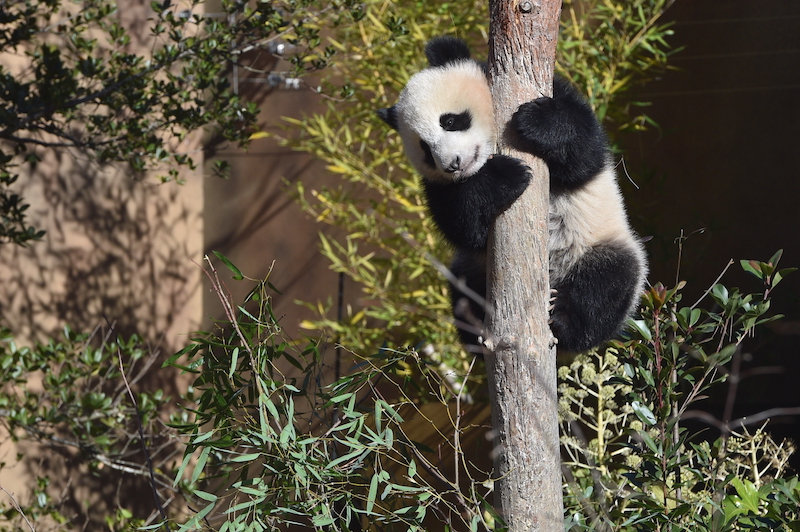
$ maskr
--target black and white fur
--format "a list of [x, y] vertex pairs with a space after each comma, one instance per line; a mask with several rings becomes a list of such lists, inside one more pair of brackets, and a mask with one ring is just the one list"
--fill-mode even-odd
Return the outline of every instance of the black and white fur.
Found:
[[[507, 127], [516, 147], [540, 157], [547, 163], [550, 173], [549, 252], [550, 283], [555, 295], [551, 313], [551, 328], [561, 350], [572, 352], [585, 351], [615, 336], [637, 303], [646, 276], [646, 256], [641, 244], [629, 225], [610, 156], [605, 132], [586, 101], [567, 80], [555, 78], [552, 97], [541, 97], [520, 106]], [[454, 276], [465, 279], [467, 286], [483, 297], [486, 292], [486, 245], [490, 228], [497, 215], [513, 203], [525, 190], [531, 177], [528, 168], [518, 159], [494, 153], [497, 128], [493, 121], [492, 99], [484, 66], [472, 59], [465, 42], [447, 36], [430, 40], [425, 50], [430, 66], [411, 78], [393, 107], [378, 110], [378, 115], [401, 135], [407, 156], [421, 175], [429, 209], [444, 237], [457, 249], [451, 268]], [[479, 304], [451, 286], [453, 309], [463, 342], [468, 345], [477, 343], [484, 311]]]

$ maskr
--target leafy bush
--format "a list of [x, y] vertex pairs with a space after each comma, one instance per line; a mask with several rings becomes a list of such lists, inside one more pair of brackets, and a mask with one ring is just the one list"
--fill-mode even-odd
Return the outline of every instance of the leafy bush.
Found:
[[[207, 272], [227, 314], [228, 322], [220, 324], [219, 332], [200, 335], [167, 363], [194, 374], [195, 380], [185, 399], [191, 402], [182, 418], [172, 423], [187, 439], [186, 453], [178, 474], [195, 496], [199, 510], [179, 526], [181, 532], [209, 526], [223, 532], [235, 530], [271, 530], [292, 524], [319, 530], [359, 530], [367, 522], [382, 530], [424, 531], [429, 520], [444, 522], [454, 528], [486, 529], [494, 517], [484, 498], [490, 488], [471, 478], [465, 490], [457, 472], [451, 477], [440, 470], [437, 455], [429, 446], [411, 440], [408, 427], [417, 425], [416, 433], [437, 434], [436, 443], [450, 447], [457, 458], [455, 468], [464, 472], [471, 469], [460, 445], [459, 406], [463, 398], [412, 350], [385, 349], [369, 357], [355, 355], [358, 363], [344, 376], [333, 382], [318, 343], [310, 340], [303, 348], [288, 340], [270, 309], [270, 282], [259, 281], [242, 306], [233, 303], [212, 264]], [[440, 412], [449, 412], [451, 400], [456, 402], [455, 426], [440, 428], [430, 416], [431, 404], [439, 405]], [[242, 274], [224, 258], [237, 278]], [[287, 376], [294, 369], [299, 377]], [[423, 402], [410, 399], [423, 396]]]
[[670, 290], [656, 284], [645, 294], [641, 320], [634, 321], [634, 338], [603, 351], [583, 355], [559, 371], [562, 430], [562, 442], [567, 455], [567, 509], [569, 530], [797, 530], [800, 525], [800, 488], [797, 477], [786, 478], [788, 456], [795, 450], [792, 444], [776, 444], [761, 427], [751, 433], [746, 426], [763, 422], [765, 417], [758, 415], [736, 421], [729, 418], [733, 403], [729, 403], [724, 420], [714, 420], [707, 412], [701, 415], [721, 429], [721, 438], [708, 442], [681, 426], [688, 416], [699, 414], [688, 409], [715, 385], [730, 379], [728, 386], [736, 387], [739, 380], [737, 357], [741, 356], [742, 343], [757, 326], [780, 317], [768, 315], [771, 291], [791, 269], [777, 270], [780, 251], [767, 262], [741, 260], [742, 268], [760, 279], [764, 291], [748, 295], [716, 283], [705, 294], [712, 300], [714, 310], [705, 310], [698, 305], [681, 306], [683, 283]]
[[[489, 433], [486, 398], [465, 391], [476, 388], [471, 366], [463, 386], [455, 386], [416, 351], [384, 348], [372, 356], [355, 356], [357, 363], [339, 379], [332, 379], [317, 342], [300, 345], [287, 339], [270, 311], [269, 282], [258, 282], [245, 307], [233, 304], [212, 266], [209, 272], [230, 319], [217, 333], [200, 337], [170, 361], [196, 375], [183, 420], [175, 426], [189, 439], [181, 471], [203, 508], [180, 526], [182, 531], [203, 527], [203, 518], [219, 530], [262, 530], [294, 524], [322, 530], [426, 530], [436, 526], [449, 530], [506, 530], [490, 504], [494, 478], [486, 463], [491, 447], [475, 445]], [[642, 317], [632, 325], [633, 338], [581, 355], [559, 370], [566, 530], [679, 531], [797, 530], [800, 525], [800, 482], [786, 474], [793, 444], [774, 442], [764, 430], [762, 417], [718, 420], [722, 437], [709, 441], [683, 427], [690, 409], [714, 385], [724, 383], [735, 369], [740, 346], [757, 326], [778, 317], [768, 315], [772, 290], [789, 270], [777, 270], [780, 252], [766, 262], [741, 261], [763, 284], [763, 292], [748, 294], [716, 284], [706, 292], [716, 310], [680, 305], [682, 285], [669, 290], [657, 284], [644, 296]]]
[[[66, 332], [63, 339], [33, 348], [17, 348], [6, 332], [0, 348], [0, 405], [8, 433], [18, 441], [42, 443], [61, 452], [73, 448], [102, 485], [111, 473], [122, 473], [126, 491], [138, 477], [150, 483], [160, 502], [144, 502], [152, 510], [149, 517], [125, 500], [117, 509], [93, 507], [93, 519], [104, 518], [112, 529], [134, 524], [174, 529], [265, 530], [297, 525], [316, 530], [506, 530], [491, 506], [493, 486], [487, 400], [480, 391], [472, 366], [455, 380], [415, 350], [384, 348], [369, 356], [353, 355], [356, 363], [339, 378], [332, 374], [322, 345], [311, 338], [299, 343], [287, 337], [271, 310], [272, 285], [261, 280], [242, 304], [233, 302], [211, 263], [206, 269], [228, 315], [214, 333], [195, 334], [193, 342], [166, 362], [194, 377], [167, 429], [162, 422], [168, 403], [162, 392], [131, 392], [154, 358], [136, 341]], [[641, 319], [635, 322], [630, 339], [581, 355], [559, 370], [566, 530], [689, 531], [799, 530], [800, 482], [787, 471], [793, 444], [775, 442], [764, 429], [765, 414], [742, 419], [710, 420], [722, 433], [716, 440], [686, 431], [685, 420], [700, 413], [693, 406], [715, 385], [736, 386], [741, 343], [761, 324], [777, 317], [768, 315], [773, 290], [788, 271], [777, 269], [779, 253], [766, 262], [742, 261], [743, 267], [763, 283], [763, 291], [751, 294], [716, 284], [705, 295], [714, 309], [681, 305], [681, 286], [669, 289], [656, 285], [645, 295]], [[63, 530], [75, 528], [75, 515], [66, 511], [70, 501], [53, 495], [47, 470], [39, 479], [32, 498], [7, 505], [2, 515], [12, 528], [21, 526], [23, 515], [34, 527], [47, 523]], [[176, 443], [183, 452], [183, 460], [172, 458]], [[237, 279], [245, 276], [223, 258]]]
[[[132, 518], [143, 502], [148, 511], [158, 508], [148, 484], [159, 501], [174, 499], [177, 494], [172, 485], [170, 462], [176, 447], [161, 417], [166, 414], [169, 397], [160, 389], [135, 393], [131, 390], [148, 374], [157, 357], [137, 337], [117, 338], [112, 331], [80, 334], [65, 327], [62, 338], [32, 347], [18, 347], [9, 331], [0, 331], [0, 419], [4, 437], [16, 444], [17, 455], [14, 462], [0, 464], [0, 468], [16, 466], [18, 472], [30, 467], [27, 473], [36, 478], [36, 485], [30, 487], [30, 494], [7, 495], [12, 504], [4, 504], [0, 519], [0, 529], [17, 529], [44, 525], [60, 530], [70, 530], [92, 521], [114, 528], [127, 524], [143, 524], [145, 520]], [[108, 501], [91, 500], [95, 512], [86, 515], [77, 510], [84, 501], [75, 501], [72, 484], [90, 488], [94, 497], [108, 497]], [[123, 480], [131, 489], [144, 490], [141, 500], [122, 499], [116, 511], [105, 503], [115, 500], [115, 486]], [[60, 478], [58, 471], [63, 471], [62, 459], [70, 465], [64, 478]]]
[[[190, 133], [207, 128], [224, 139], [245, 145], [256, 128], [257, 105], [242, 98], [226, 72], [242, 60], [251, 71], [265, 67], [248, 63], [245, 57], [257, 51], [270, 58], [280, 54], [292, 64], [289, 73], [264, 72], [274, 87], [288, 78], [325, 68], [337, 50], [321, 44], [320, 32], [327, 27], [357, 22], [363, 15], [360, 5], [352, 0], [293, 0], [250, 3], [230, 0], [216, 2], [217, 13], [206, 13], [202, 0], [148, 2], [152, 17], [132, 31], [117, 10], [117, 2], [109, 0], [60, 1], [56, 0], [28, 0], [2, 3], [0, 46], [6, 60], [0, 70], [0, 140], [0, 241], [21, 243], [41, 238], [44, 232], [27, 224], [26, 205], [17, 188], [19, 177], [34, 170], [45, 152], [77, 149], [101, 163], [125, 162], [134, 173], [152, 169], [164, 173], [163, 179], [177, 180], [179, 166], [194, 168], [193, 148], [183, 142]], [[289, 43], [279, 51], [274, 47], [276, 36]]]

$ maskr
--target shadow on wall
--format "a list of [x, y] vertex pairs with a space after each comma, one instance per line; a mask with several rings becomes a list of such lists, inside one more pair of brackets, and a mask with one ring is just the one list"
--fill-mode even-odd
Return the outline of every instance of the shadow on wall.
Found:
[[184, 186], [135, 179], [123, 172], [101, 168], [79, 154], [47, 154], [30, 178], [23, 179], [22, 195], [30, 205], [29, 222], [47, 232], [43, 240], [27, 247], [0, 245], [0, 320], [15, 333], [21, 342], [39, 341], [58, 333], [66, 323], [76, 330], [89, 331], [98, 326], [114, 327], [120, 335], [138, 334], [154, 345], [172, 350], [182, 343], [178, 336], [197, 328], [200, 313], [198, 291], [200, 270], [191, 260], [199, 260], [202, 235], [202, 186], [199, 179], [189, 179]]
[[[34, 173], [20, 179], [22, 195], [30, 205], [28, 222], [47, 231], [43, 240], [26, 246], [0, 245], [0, 326], [11, 328], [21, 346], [54, 337], [60, 340], [65, 324], [77, 331], [90, 332], [99, 328], [98, 339], [113, 326], [115, 333], [125, 338], [135, 333], [142, 339], [143, 347], [157, 358], [137, 387], [162, 388], [168, 396], [176, 397], [179, 383], [175, 372], [159, 371], [160, 361], [185, 345], [189, 333], [198, 329], [201, 313], [200, 274], [199, 264], [202, 251], [202, 178], [188, 175], [186, 185], [160, 184], [152, 178], [136, 179], [122, 171], [101, 168], [78, 153], [47, 154]], [[18, 450], [6, 434], [0, 434], [0, 458], [8, 463], [2, 470], [2, 485], [27, 501], [40, 476], [47, 475], [52, 481], [48, 493], [61, 502], [65, 513], [90, 531], [104, 528], [103, 517], [114, 512], [116, 501], [130, 493], [146, 494], [125, 503], [139, 515], [146, 516], [155, 508], [146, 479], [110, 470], [90, 471], [85, 452], [69, 445], [44, 447], [27, 441], [23, 461], [13, 458]], [[124, 459], [136, 462], [143, 458], [136, 448]], [[37, 389], [37, 383], [29, 381], [28, 386]]]

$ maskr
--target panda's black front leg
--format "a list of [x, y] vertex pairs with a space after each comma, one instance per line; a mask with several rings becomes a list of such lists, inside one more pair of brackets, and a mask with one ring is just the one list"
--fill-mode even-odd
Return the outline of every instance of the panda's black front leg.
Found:
[[501, 155], [494, 155], [477, 173], [460, 183], [451, 182], [446, 183], [423, 180], [429, 209], [437, 225], [447, 240], [460, 249], [474, 251], [485, 250], [490, 228], [497, 215], [512, 204], [524, 191], [530, 180], [529, 168], [518, 159]]
[[521, 105], [510, 121], [512, 140], [518, 148], [542, 158], [548, 165], [552, 185], [567, 190], [578, 188], [603, 170], [609, 161], [607, 136], [591, 108], [586, 101], [570, 83], [561, 77], [555, 77], [553, 97], [541, 97]]

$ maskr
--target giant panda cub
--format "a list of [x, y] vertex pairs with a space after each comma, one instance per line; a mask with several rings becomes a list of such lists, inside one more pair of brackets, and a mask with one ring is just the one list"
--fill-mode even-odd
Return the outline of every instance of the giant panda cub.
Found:
[[[541, 97], [520, 106], [506, 127], [517, 147], [541, 158], [547, 163], [550, 175], [549, 238], [549, 275], [554, 297], [551, 309], [551, 328], [561, 350], [580, 353], [617, 335], [638, 301], [646, 273], [646, 257], [642, 245], [629, 226], [610, 156], [606, 134], [588, 104], [568, 81], [556, 77], [552, 97]], [[495, 153], [497, 128], [494, 123], [492, 102], [485, 66], [471, 58], [466, 43], [453, 37], [438, 37], [427, 43], [426, 54], [430, 66], [411, 77], [393, 107], [378, 110], [379, 116], [401, 136], [407, 156], [421, 175], [429, 211], [444, 237], [456, 248], [451, 272], [482, 298], [486, 293], [486, 248], [488, 235], [494, 219], [523, 193], [531, 177], [528, 169], [520, 160]], [[451, 285], [452, 307], [460, 335], [467, 348], [477, 350], [485, 312], [480, 303]]]

